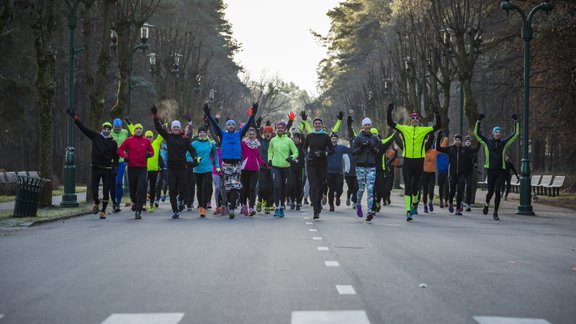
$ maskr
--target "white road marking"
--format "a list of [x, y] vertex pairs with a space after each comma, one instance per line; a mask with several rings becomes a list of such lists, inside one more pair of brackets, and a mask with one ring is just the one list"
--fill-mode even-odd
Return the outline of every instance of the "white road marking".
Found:
[[311, 218], [309, 217], [303, 217], [303, 219], [308, 220]]
[[328, 267], [338, 267], [340, 266], [338, 262], [336, 261], [325, 261], [325, 265]]
[[177, 324], [181, 321], [185, 314], [183, 313], [137, 313], [131, 314], [125, 313], [127, 314], [113, 314], [108, 317], [102, 324]]
[[306, 222], [306, 225], [313, 225], [313, 222]]
[[365, 311], [292, 311], [291, 324], [347, 324], [351, 323], [358, 324], [370, 324], [370, 322]]
[[474, 320], [480, 324], [552, 324], [548, 321], [543, 319], [525, 318], [500, 317], [481, 316], [473, 316]]
[[328, 247], [320, 246], [316, 249], [318, 249], [318, 251], [329, 251], [329, 248]]
[[355, 289], [350, 285], [336, 285], [337, 290], [340, 295], [356, 295]]
[[316, 232], [319, 230], [315, 229], [309, 229], [310, 232]]
[[0, 314], [0, 319], [1, 319], [5, 316], [3, 314]]
[[322, 237], [313, 237], [313, 240], [322, 240]]

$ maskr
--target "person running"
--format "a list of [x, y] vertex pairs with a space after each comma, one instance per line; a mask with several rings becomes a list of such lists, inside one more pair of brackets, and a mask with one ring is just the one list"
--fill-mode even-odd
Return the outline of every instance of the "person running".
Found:
[[305, 159], [303, 158], [304, 154], [303, 147], [303, 135], [299, 132], [294, 132], [292, 136], [293, 141], [295, 145], [298, 150], [298, 157], [297, 162], [291, 164], [291, 174], [288, 181], [288, 197], [291, 202], [290, 209], [293, 210], [293, 209], [300, 210], [303, 197]]
[[209, 105], [205, 102], [203, 109], [215, 133], [221, 140], [221, 150], [223, 178], [223, 184], [226, 195], [225, 199], [230, 220], [235, 218], [235, 209], [239, 192], [242, 187], [240, 179], [241, 175], [241, 163], [242, 159], [241, 150], [241, 142], [250, 126], [254, 123], [254, 119], [258, 109], [258, 104], [254, 103], [248, 111], [250, 117], [243, 127], [236, 131], [236, 123], [233, 119], [226, 122], [226, 131], [223, 130], [211, 114]]
[[[434, 207], [433, 202], [436, 177], [436, 165], [437, 157], [441, 152], [437, 149], [438, 145], [434, 145], [434, 133], [429, 135], [429, 136], [425, 144], [426, 151], [424, 163], [424, 167], [422, 177], [422, 200], [425, 213], [432, 212], [434, 211]], [[440, 144], [441, 147], [446, 147], [448, 143], [447, 137], [445, 137]], [[441, 137], [440, 133], [438, 137]]]
[[256, 128], [250, 127], [247, 132], [247, 138], [241, 142], [242, 154], [242, 167], [243, 165], [241, 176], [242, 189], [240, 197], [240, 200], [242, 207], [240, 212], [246, 216], [252, 216], [256, 214], [255, 208], [256, 196], [256, 189], [258, 182], [259, 172], [260, 166], [266, 166], [266, 162], [260, 158], [260, 148], [261, 144], [257, 137]]
[[[186, 152], [186, 162], [187, 166], [186, 171], [187, 175], [186, 182], [186, 192], [184, 201], [188, 212], [193, 210], [195, 194], [196, 187], [195, 174], [194, 170], [198, 163], [192, 156], [189, 152]], [[187, 113], [182, 117], [188, 121], [187, 125], [185, 129], [185, 135], [190, 141], [190, 145], [195, 139], [193, 136], [193, 126], [191, 120], [191, 118]]]
[[489, 206], [491, 198], [495, 193], [495, 202], [493, 216], [493, 220], [499, 220], [498, 211], [501, 199], [500, 192], [506, 178], [506, 163], [505, 158], [506, 152], [510, 145], [519, 137], [519, 123], [517, 113], [511, 116], [514, 122], [514, 133], [509, 137], [502, 139], [502, 132], [501, 128], [497, 126], [493, 128], [491, 138], [486, 137], [480, 132], [481, 122], [485, 115], [481, 113], [478, 117], [474, 130], [474, 135], [484, 148], [485, 156], [485, 162], [484, 167], [488, 173], [488, 190], [482, 214], [487, 215], [489, 211]]
[[383, 192], [383, 205], [391, 205], [391, 195], [394, 183], [394, 176], [395, 168], [399, 165], [398, 154], [398, 146], [396, 145], [396, 141], [393, 141], [388, 150], [386, 150], [385, 157], [385, 165], [386, 167], [384, 175]]
[[180, 121], [174, 120], [171, 124], [171, 134], [163, 128], [158, 118], [158, 112], [157, 108], [154, 104], [151, 110], [156, 130], [165, 140], [167, 144], [167, 175], [168, 181], [170, 202], [173, 214], [171, 219], [179, 219], [179, 214], [184, 208], [184, 199], [186, 192], [187, 165], [186, 160], [186, 154], [188, 151], [194, 160], [198, 161], [197, 155], [188, 138], [183, 134]]
[[[346, 200], [346, 205], [349, 206], [352, 204], [353, 208], [356, 208], [358, 186], [358, 182], [356, 176], [356, 160], [357, 156], [350, 153], [348, 153], [343, 156], [346, 165], [345, 170], [345, 180], [347, 185]], [[356, 135], [354, 131], [352, 126], [353, 122], [352, 116], [347, 116], [347, 122], [348, 134], [349, 148], [351, 148]]]
[[[118, 168], [112, 171], [111, 175], [112, 177], [110, 192], [112, 198], [113, 204], [113, 212], [120, 212], [120, 206], [123, 195], [123, 189], [124, 175], [126, 168], [127, 163], [125, 162], [123, 158], [120, 158]], [[113, 130], [111, 133], [111, 135], [116, 142], [118, 147], [130, 136], [128, 130], [122, 128], [122, 120], [118, 118], [113, 120]]]
[[338, 144], [338, 135], [333, 133], [330, 137], [334, 150], [334, 154], [330, 155], [327, 159], [328, 168], [327, 169], [328, 174], [327, 179], [329, 210], [334, 213], [335, 209], [335, 205], [340, 207], [341, 201], [341, 196], [343, 192], [344, 177], [343, 172], [343, 155], [349, 153], [350, 153], [350, 148], [340, 144]]
[[166, 143], [162, 141], [160, 148], [158, 156], [158, 166], [159, 170], [157, 183], [156, 188], [156, 194], [157, 192], [155, 203], [155, 208], [159, 207], [160, 200], [165, 201], [167, 193], [168, 186], [167, 177], [167, 150]]
[[508, 153], [506, 156], [506, 177], [504, 185], [502, 186], [502, 190], [501, 195], [505, 196], [504, 197], [504, 200], [507, 201], [507, 198], [511, 188], [511, 183], [512, 175], [511, 171], [515, 175], [517, 180], [519, 181], [519, 177], [514, 165], [511, 160], [511, 157]]
[[439, 207], [442, 208], [447, 207], [448, 201], [448, 190], [449, 192], [448, 183], [448, 172], [449, 170], [448, 155], [443, 153], [439, 153], [436, 158], [436, 165], [437, 177], [439, 196]]
[[[192, 142], [192, 146], [200, 160], [197, 166], [193, 168], [195, 178], [195, 182], [198, 187], [197, 190], [197, 198], [200, 217], [206, 217], [207, 210], [206, 212], [207, 205], [210, 200], [212, 193], [212, 171], [214, 166], [217, 172], [220, 172], [219, 162], [215, 144], [208, 139], [206, 127], [202, 126], [198, 129], [198, 135], [196, 140]], [[213, 161], [211, 158], [213, 156]]]
[[319, 219], [321, 211], [321, 202], [324, 185], [327, 177], [327, 157], [334, 153], [334, 148], [331, 140], [328, 134], [323, 129], [323, 123], [322, 119], [317, 117], [313, 121], [313, 131], [309, 132], [304, 143], [304, 153], [306, 154], [307, 164], [307, 173], [310, 189], [310, 203], [313, 208], [313, 219], [315, 220]]
[[274, 217], [280, 218], [284, 217], [284, 202], [286, 198], [286, 184], [291, 171], [290, 168], [292, 163], [297, 163], [298, 155], [298, 150], [292, 140], [286, 135], [286, 124], [284, 121], [276, 122], [276, 136], [272, 138], [269, 145], [268, 154], [269, 165], [272, 167], [272, 172], [274, 191], [275, 212]]
[[[99, 219], [106, 219], [106, 210], [109, 200], [110, 181], [112, 180], [112, 170], [118, 163], [119, 158], [117, 152], [118, 147], [116, 142], [110, 135], [112, 128], [112, 124], [108, 122], [104, 122], [99, 133], [91, 130], [84, 126], [80, 121], [78, 116], [71, 110], [67, 108], [66, 112], [73, 120], [77, 127], [92, 141], [91, 162], [91, 188], [94, 201], [93, 214], [99, 214]], [[100, 208], [99, 189], [100, 182], [102, 182], [102, 208]]]
[[[258, 196], [260, 200], [259, 208], [264, 210], [266, 215], [275, 209], [274, 208], [273, 184], [271, 167], [266, 164], [260, 165], [258, 184]], [[272, 126], [267, 125], [263, 127], [263, 136], [260, 141], [260, 158], [264, 161], [268, 161], [268, 151], [270, 142], [273, 136], [274, 131]]]
[[147, 159], [154, 155], [154, 150], [150, 141], [143, 136], [143, 128], [141, 124], [136, 124], [134, 127], [134, 135], [125, 140], [116, 152], [128, 163], [128, 175], [130, 194], [132, 206], [132, 210], [135, 211], [135, 219], [141, 219], [141, 214], [142, 208], [145, 204], [146, 200], [147, 170]]
[[404, 160], [402, 169], [405, 186], [405, 195], [406, 221], [412, 221], [412, 216], [417, 213], [418, 202], [418, 198], [420, 187], [420, 180], [422, 175], [425, 156], [424, 142], [427, 135], [441, 128], [441, 121], [438, 108], [434, 106], [432, 110], [435, 116], [435, 125], [432, 127], [424, 127], [419, 125], [420, 121], [420, 116], [417, 112], [410, 115], [410, 125], [398, 125], [392, 118], [392, 112], [396, 104], [392, 103], [388, 106], [387, 113], [387, 122], [389, 126], [402, 134], [403, 144], [403, 148], [402, 155]]
[[[147, 160], [147, 177], [149, 192], [149, 211], [154, 213], [155, 209], [155, 204], [154, 204], [156, 196], [156, 185], [158, 181], [159, 167], [160, 147], [164, 139], [160, 134], [154, 140], [154, 134], [151, 130], [147, 130], [144, 136], [150, 141], [154, 151], [154, 155]], [[160, 194], [159, 190], [157, 194]]]
[[472, 136], [467, 135], [464, 140], [464, 146], [467, 148], [472, 149], [473, 155], [468, 157], [471, 159], [464, 161], [465, 169], [464, 168], [465, 178], [465, 184], [466, 188], [465, 193], [465, 201], [463, 206], [467, 212], [471, 212], [472, 197], [473, 181], [473, 174], [477, 167], [477, 158], [479, 150], [481, 146], [479, 144], [472, 148]]

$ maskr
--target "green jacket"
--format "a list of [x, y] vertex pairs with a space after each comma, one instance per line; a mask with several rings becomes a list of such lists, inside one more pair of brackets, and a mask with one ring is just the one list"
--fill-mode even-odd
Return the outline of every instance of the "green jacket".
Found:
[[[122, 130], [118, 133], [117, 133], [113, 130], [111, 131], [111, 135], [117, 143], [118, 147], [130, 136], [127, 130], [125, 129], [120, 129]], [[124, 158], [120, 157], [119, 162], [124, 162]]]
[[520, 125], [519, 121], [515, 121], [514, 132], [511, 136], [500, 140], [483, 136], [480, 130], [480, 122], [477, 120], [474, 130], [474, 135], [482, 146], [483, 146], [485, 154], [485, 161], [484, 168], [489, 169], [506, 169], [506, 163], [505, 159], [506, 153], [511, 144], [520, 136]]
[[285, 168], [290, 167], [290, 163], [286, 160], [290, 155], [293, 160], [298, 159], [298, 150], [291, 138], [284, 134], [285, 135], [278, 135], [271, 139], [268, 150], [268, 160], [272, 162], [272, 166], [276, 167]]
[[[311, 127], [309, 122], [306, 120], [305, 120], [301, 122], [300, 127], [301, 131], [305, 130], [309, 133], [312, 133], [313, 131], [312, 127]], [[338, 132], [342, 123], [342, 119], [338, 119], [335, 124], [331, 131], [332, 133], [333, 134], [339, 133]]]
[[163, 141], [163, 138], [159, 133], [156, 138], [151, 143], [152, 146], [154, 151], [154, 155], [151, 157], [147, 159], [147, 171], [158, 171], [159, 169], [159, 164], [160, 148]]
[[403, 147], [402, 154], [403, 158], [425, 158], [425, 149], [424, 145], [426, 136], [431, 133], [435, 131], [434, 127], [413, 126], [405, 125], [400, 125], [396, 124], [394, 128], [402, 134]]

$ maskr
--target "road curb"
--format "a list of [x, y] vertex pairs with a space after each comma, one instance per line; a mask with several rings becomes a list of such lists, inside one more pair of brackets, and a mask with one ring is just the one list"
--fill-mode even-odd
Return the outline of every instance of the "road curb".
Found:
[[76, 214], [63, 216], [50, 219], [45, 219], [32, 222], [30, 222], [24, 223], [19, 225], [19, 227], [31, 227], [45, 224], [59, 221], [77, 217], [91, 214], [91, 212], [84, 212], [86, 211]]

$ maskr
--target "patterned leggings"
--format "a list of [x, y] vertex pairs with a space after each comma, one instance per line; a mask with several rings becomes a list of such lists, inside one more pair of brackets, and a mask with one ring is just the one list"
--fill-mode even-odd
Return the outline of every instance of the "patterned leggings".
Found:
[[373, 202], [373, 197], [374, 185], [376, 177], [376, 171], [375, 167], [360, 167], [356, 166], [356, 175], [359, 187], [358, 186], [357, 198], [357, 202], [360, 203], [364, 192], [367, 187], [367, 202], [368, 200], [367, 210], [370, 211], [372, 210]]

